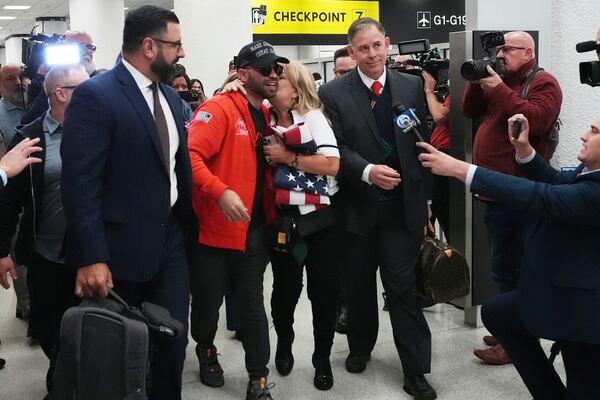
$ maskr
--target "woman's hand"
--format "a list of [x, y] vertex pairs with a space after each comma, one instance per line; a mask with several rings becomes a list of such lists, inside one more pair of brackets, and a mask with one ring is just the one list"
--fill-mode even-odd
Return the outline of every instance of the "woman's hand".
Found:
[[424, 85], [425, 93], [431, 92], [435, 92], [435, 87], [437, 83], [433, 76], [426, 71], [422, 69], [422, 74], [424, 81]]
[[267, 163], [272, 164], [285, 164], [290, 165], [295, 158], [295, 153], [287, 149], [283, 142], [283, 140], [276, 135], [274, 135], [276, 139], [275, 143], [263, 146], [265, 156]]
[[247, 95], [247, 93], [244, 87], [244, 85], [242, 81], [238, 79], [235, 79], [235, 80], [226, 84], [223, 88], [221, 92], [223, 93], [240, 91], [242, 94]]

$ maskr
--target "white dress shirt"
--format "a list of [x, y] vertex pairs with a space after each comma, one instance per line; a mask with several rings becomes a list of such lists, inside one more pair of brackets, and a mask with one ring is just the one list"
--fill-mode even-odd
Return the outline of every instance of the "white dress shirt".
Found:
[[[160, 89], [158, 92], [161, 106], [167, 123], [169, 138], [169, 171], [171, 187], [170, 194], [170, 200], [171, 208], [176, 202], [178, 197], [177, 184], [177, 178], [175, 172], [175, 158], [179, 145], [179, 137], [176, 123], [169, 105], [166, 98]], [[133, 77], [147, 104], [152, 115], [154, 115], [154, 103], [152, 90], [150, 87], [153, 82], [124, 59], [122, 61], [124, 65]]]

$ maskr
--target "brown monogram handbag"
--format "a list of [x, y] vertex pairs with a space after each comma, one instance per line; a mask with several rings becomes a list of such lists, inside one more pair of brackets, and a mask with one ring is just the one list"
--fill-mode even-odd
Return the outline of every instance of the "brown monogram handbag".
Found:
[[452, 246], [437, 239], [432, 225], [429, 224], [426, 235], [423, 241], [415, 266], [417, 297], [422, 307], [428, 307], [438, 303], [443, 303], [467, 295], [470, 289], [470, 274], [468, 265], [462, 254]]

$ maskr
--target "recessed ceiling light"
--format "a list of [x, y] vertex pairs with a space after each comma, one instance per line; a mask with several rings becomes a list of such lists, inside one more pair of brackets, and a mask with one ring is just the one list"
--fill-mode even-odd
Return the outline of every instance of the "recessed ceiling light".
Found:
[[14, 16], [0, 16], [0, 20], [12, 20], [17, 18]]
[[26, 10], [30, 8], [31, 6], [12, 5], [7, 5], [3, 7], [3, 8], [7, 10]]

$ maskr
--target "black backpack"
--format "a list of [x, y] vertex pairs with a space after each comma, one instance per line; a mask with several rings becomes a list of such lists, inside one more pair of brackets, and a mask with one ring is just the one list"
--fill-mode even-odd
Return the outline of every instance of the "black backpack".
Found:
[[[559, 143], [559, 132], [562, 126], [562, 121], [558, 116], [553, 125], [552, 131], [549, 138], [549, 155], [548, 159], [551, 159], [553, 156]], [[520, 94], [520, 98], [527, 99], [530, 87], [534, 77], [538, 72], [544, 71], [544, 69], [540, 67], [535, 67], [527, 74], [527, 80]]]
[[68, 309], [63, 316], [61, 324], [59, 349], [54, 369], [51, 399], [57, 400], [147, 400], [147, 388], [150, 382], [149, 378], [152, 343], [151, 332], [155, 331], [173, 337], [183, 335], [183, 325], [171, 317], [166, 309], [150, 303], [143, 303], [141, 310], [131, 307], [115, 293], [111, 290], [107, 299], [85, 299], [79, 306]]

